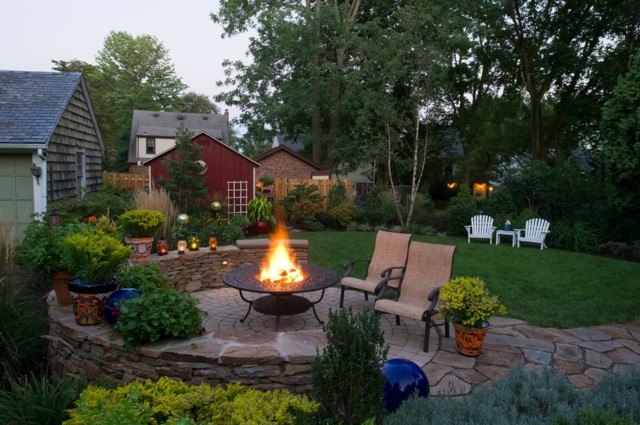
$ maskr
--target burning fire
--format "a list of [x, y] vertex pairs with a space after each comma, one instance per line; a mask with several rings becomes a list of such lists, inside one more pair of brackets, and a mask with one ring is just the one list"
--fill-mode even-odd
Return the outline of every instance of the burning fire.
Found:
[[259, 280], [268, 283], [292, 283], [304, 281], [305, 277], [300, 266], [295, 263], [295, 256], [290, 250], [287, 243], [288, 237], [284, 227], [279, 226], [272, 238], [267, 256], [264, 262], [261, 264]]

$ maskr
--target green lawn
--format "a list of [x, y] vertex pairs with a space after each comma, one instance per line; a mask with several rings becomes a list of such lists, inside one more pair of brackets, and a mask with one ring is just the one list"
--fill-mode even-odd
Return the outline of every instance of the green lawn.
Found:
[[[541, 251], [536, 247], [512, 248], [510, 242], [497, 246], [482, 242], [467, 243], [465, 239], [453, 237], [438, 237], [414, 236], [414, 240], [458, 246], [454, 260], [453, 276], [478, 276], [486, 281], [491, 291], [498, 296], [508, 309], [508, 316], [521, 319], [536, 325], [551, 327], [573, 327], [626, 322], [640, 316], [640, 264], [636, 263], [602, 258], [573, 252], [551, 249]], [[342, 272], [342, 264], [351, 259], [368, 259], [372, 253], [375, 233], [349, 232], [302, 232], [290, 234], [293, 239], [308, 239], [310, 243], [310, 261]]]

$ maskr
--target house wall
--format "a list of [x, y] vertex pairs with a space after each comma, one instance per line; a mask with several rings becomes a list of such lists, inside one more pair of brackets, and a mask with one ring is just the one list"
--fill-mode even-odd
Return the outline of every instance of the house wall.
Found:
[[48, 190], [47, 196], [49, 201], [77, 196], [79, 190], [76, 186], [76, 151], [85, 151], [85, 161], [86, 189], [87, 193], [98, 191], [102, 188], [103, 154], [99, 141], [97, 128], [94, 127], [87, 101], [80, 85], [78, 85], [52, 136], [48, 146], [47, 155]]
[[261, 160], [259, 169], [257, 171], [257, 176], [266, 176], [274, 178], [295, 178], [308, 179], [312, 177], [312, 173], [318, 171], [318, 169], [295, 157], [284, 151], [279, 151]]
[[137, 137], [137, 146], [136, 144], [137, 152], [137, 156], [140, 158], [147, 159], [152, 158], [165, 152], [175, 146], [175, 139], [155, 138], [156, 144], [155, 154], [146, 154], [146, 137]]
[[[201, 134], [194, 137], [193, 142], [199, 144], [203, 148], [200, 154], [200, 159], [204, 161], [207, 165], [207, 170], [203, 177], [209, 193], [218, 192], [227, 195], [227, 181], [246, 181], [250, 190], [249, 199], [253, 197], [252, 189], [255, 185], [254, 178], [254, 170], [257, 166], [251, 161], [222, 143], [204, 134]], [[171, 177], [162, 163], [164, 158], [168, 157], [173, 157], [176, 151], [170, 151], [164, 155], [160, 155], [147, 163], [151, 168], [152, 181], [156, 182], [160, 177], [167, 178]]]

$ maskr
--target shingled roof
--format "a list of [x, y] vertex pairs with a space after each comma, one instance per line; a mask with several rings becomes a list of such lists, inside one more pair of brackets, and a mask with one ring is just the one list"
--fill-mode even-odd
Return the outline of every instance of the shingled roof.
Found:
[[219, 115], [215, 114], [188, 113], [174, 112], [150, 111], [134, 110], [133, 113], [128, 160], [128, 162], [133, 163], [137, 162], [139, 158], [136, 157], [136, 137], [146, 137], [175, 138], [177, 128], [182, 124], [192, 133], [197, 134], [204, 133], [218, 140], [226, 145], [229, 145], [229, 138], [228, 115], [224, 114]]
[[33, 148], [46, 147], [52, 134], [76, 89], [82, 81], [82, 75], [78, 73], [7, 71], [0, 70], [0, 147]]

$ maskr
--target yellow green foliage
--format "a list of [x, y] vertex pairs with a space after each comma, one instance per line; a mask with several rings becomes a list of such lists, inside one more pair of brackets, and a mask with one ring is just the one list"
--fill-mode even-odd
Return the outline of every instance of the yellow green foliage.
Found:
[[357, 214], [357, 208], [354, 204], [344, 203], [330, 210], [330, 214], [335, 217], [340, 225], [345, 229], [350, 223], [354, 221]]
[[506, 308], [499, 301], [497, 297], [489, 294], [484, 281], [477, 277], [459, 277], [451, 280], [440, 289], [439, 297], [442, 301], [444, 305], [443, 313], [448, 320], [463, 325], [477, 328], [482, 326], [492, 316], [498, 314], [506, 315]]
[[215, 425], [220, 424], [230, 425], [238, 424], [273, 424], [294, 425], [308, 423], [310, 416], [318, 409], [318, 404], [308, 400], [306, 397], [279, 390], [266, 392], [244, 388], [239, 384], [232, 384], [225, 387], [212, 387], [206, 384], [194, 386], [163, 376], [157, 381], [133, 382], [111, 390], [91, 386], [81, 393], [75, 408], [69, 411], [70, 419], [63, 423], [67, 425], [165, 424], [178, 425], [207, 424]]

